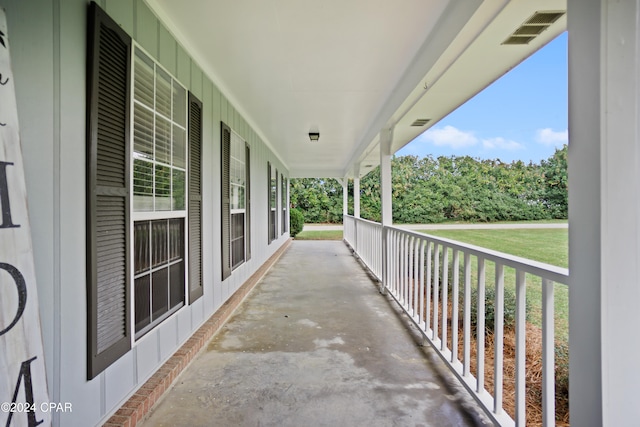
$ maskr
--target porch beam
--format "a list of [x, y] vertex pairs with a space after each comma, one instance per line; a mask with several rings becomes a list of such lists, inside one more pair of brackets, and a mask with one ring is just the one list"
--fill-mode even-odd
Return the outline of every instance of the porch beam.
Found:
[[640, 258], [640, 76], [639, 44], [640, 36], [640, 5], [636, 2], [613, 2], [605, 0], [568, 0], [569, 62], [569, 191], [570, 391], [571, 425], [623, 425], [640, 418], [640, 407], [637, 403], [637, 386], [640, 382], [640, 372], [635, 366], [640, 355], [640, 341], [635, 338], [633, 325], [640, 325], [640, 270], [637, 266]]

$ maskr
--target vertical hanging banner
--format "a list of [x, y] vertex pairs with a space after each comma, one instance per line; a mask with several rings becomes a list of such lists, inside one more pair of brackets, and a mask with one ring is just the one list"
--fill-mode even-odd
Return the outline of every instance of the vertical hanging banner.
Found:
[[11, 67], [6, 15], [4, 10], [0, 8], [0, 245], [0, 426], [49, 426], [51, 422], [51, 412], [47, 386], [35, 275], [31, 234], [27, 206], [27, 197], [17, 111], [15, 88]]

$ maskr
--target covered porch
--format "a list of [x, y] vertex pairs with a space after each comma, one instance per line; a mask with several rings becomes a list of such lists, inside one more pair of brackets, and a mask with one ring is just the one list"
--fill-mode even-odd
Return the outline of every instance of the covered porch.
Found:
[[334, 425], [371, 426], [409, 425], [458, 426], [491, 425], [490, 421], [467, 392], [448, 371], [431, 346], [423, 346], [423, 337], [393, 300], [380, 294], [376, 283], [342, 241], [294, 241], [257, 285], [231, 318], [185, 371], [157, 405], [143, 426], [261, 425], [266, 426]]
[[[246, 286], [288, 240], [288, 179], [318, 177], [352, 180], [357, 190], [362, 176], [380, 164], [381, 224], [361, 220], [356, 190], [353, 216], [345, 215], [345, 239], [380, 283], [380, 291], [396, 300], [419, 333], [428, 340], [461, 388], [474, 395], [497, 425], [524, 425], [520, 408], [513, 419], [502, 409], [502, 390], [485, 384], [482, 367], [470, 373], [468, 334], [443, 329], [444, 283], [468, 290], [469, 275], [485, 276], [487, 262], [494, 263], [496, 288], [501, 288], [502, 268], [514, 268], [519, 275], [534, 274], [541, 279], [546, 307], [552, 307], [554, 282], [569, 286], [570, 372], [570, 411], [572, 426], [627, 425], [640, 418], [636, 395], [640, 372], [635, 368], [640, 352], [635, 325], [640, 324], [640, 103], [640, 3], [602, 0], [523, 0], [305, 1], [293, 0], [216, 2], [155, 0], [97, 0], [95, 7], [87, 0], [0, 0], [9, 23], [30, 221], [33, 225], [33, 243], [44, 356], [39, 362], [45, 370], [50, 401], [73, 403], [73, 413], [51, 413], [51, 425], [100, 425], [121, 413], [138, 414], [127, 405], [141, 392], [145, 412], [198, 351], [183, 351], [183, 345], [204, 344], [211, 335], [208, 325], [220, 325], [248, 292]], [[565, 30], [569, 32], [569, 271], [562, 272], [441, 239], [434, 239], [394, 227], [391, 197], [391, 157], [401, 148]], [[120, 38], [121, 73], [117, 93], [122, 112], [113, 150], [120, 158], [118, 187], [104, 186], [106, 195], [119, 195], [124, 201], [118, 245], [120, 268], [116, 309], [98, 311], [91, 273], [106, 256], [90, 258], [89, 243], [98, 235], [91, 227], [91, 158], [90, 85], [88, 8], [104, 8], [107, 35]], [[173, 144], [185, 155], [173, 166], [180, 209], [141, 214], [128, 205], [134, 193], [135, 118], [146, 114], [129, 114], [134, 105], [147, 105], [161, 124], [171, 115], [141, 102], [132, 91], [136, 76], [158, 83], [154, 73], [144, 73], [146, 63], [184, 95], [174, 97], [180, 117], [163, 126], [180, 136]], [[149, 332], [141, 328], [152, 301], [136, 306], [135, 276], [133, 231], [135, 224], [163, 219], [177, 227], [185, 267], [174, 282], [180, 295], [175, 305], [162, 304]], [[553, 426], [553, 315], [546, 309], [544, 424]], [[310, 351], [344, 352], [339, 334], [300, 339]], [[97, 318], [105, 311], [118, 340], [97, 347]], [[284, 315], [275, 320], [304, 330], [320, 320]], [[2, 390], [9, 401], [22, 377], [19, 364]], [[332, 262], [322, 270], [323, 281], [350, 278]], [[439, 382], [439, 394], [420, 384], [418, 391], [453, 409]], [[162, 127], [150, 126], [155, 148], [169, 141]], [[374, 311], [363, 330], [367, 333], [387, 326]], [[374, 362], [385, 365], [379, 373], [402, 364], [380, 353]], [[360, 294], [352, 301], [329, 304], [350, 316]], [[293, 264], [274, 279], [305, 272]], [[364, 291], [386, 304], [363, 276]], [[496, 353], [491, 370], [501, 376], [501, 354]], [[288, 299], [298, 311], [302, 303], [294, 288]], [[390, 388], [411, 404], [413, 391]], [[455, 338], [463, 342], [463, 354], [445, 344]], [[436, 382], [426, 370], [419, 381], [406, 385]], [[284, 334], [272, 349], [285, 354]], [[465, 296], [462, 323], [467, 324], [469, 298]], [[347, 260], [342, 246], [332, 260]], [[428, 404], [421, 401], [413, 413], [424, 413]], [[477, 273], [465, 271], [476, 259]], [[231, 234], [231, 214], [239, 221]], [[503, 302], [497, 291], [494, 305], [499, 308]], [[237, 343], [222, 340], [230, 352]], [[232, 213], [230, 188], [236, 189]], [[185, 164], [188, 146], [193, 164]], [[166, 190], [159, 179], [154, 189]], [[367, 345], [354, 335], [360, 349]], [[107, 359], [96, 357], [108, 349]]]

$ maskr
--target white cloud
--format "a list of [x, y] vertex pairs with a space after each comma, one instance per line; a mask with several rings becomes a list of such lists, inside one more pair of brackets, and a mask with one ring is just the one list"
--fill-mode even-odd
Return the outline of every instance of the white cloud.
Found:
[[536, 132], [536, 141], [544, 145], [551, 146], [555, 146], [559, 147], [564, 144], [568, 143], [568, 130], [560, 131], [555, 131], [550, 128], [546, 128], [542, 129], [538, 129]]
[[524, 145], [515, 141], [511, 140], [507, 140], [501, 137], [494, 137], [496, 138], [483, 139], [482, 144], [484, 149], [491, 149], [514, 150], [523, 149]]
[[423, 134], [423, 139], [432, 142], [435, 146], [447, 146], [454, 149], [458, 149], [473, 146], [478, 143], [478, 139], [474, 136], [472, 132], [464, 131], [458, 129], [452, 126], [448, 125], [443, 128], [432, 128]]

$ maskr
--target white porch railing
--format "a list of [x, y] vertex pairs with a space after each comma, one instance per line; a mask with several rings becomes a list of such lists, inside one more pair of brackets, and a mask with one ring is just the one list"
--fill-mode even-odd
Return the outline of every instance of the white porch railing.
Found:
[[344, 216], [343, 225], [343, 235], [346, 242], [352, 247], [354, 251], [371, 272], [379, 279], [382, 277], [383, 269], [383, 253], [382, 236], [383, 228], [381, 224], [363, 219], [357, 219], [351, 216]]
[[[344, 239], [382, 284], [382, 289], [390, 293], [461, 382], [484, 408], [493, 421], [503, 426], [526, 426], [525, 373], [526, 279], [528, 275], [531, 282], [539, 282], [542, 289], [542, 347], [543, 359], [542, 404], [544, 426], [555, 426], [554, 293], [554, 283], [567, 284], [569, 270], [458, 242], [393, 227], [384, 227], [380, 224], [349, 216], [344, 216]], [[505, 267], [513, 269], [515, 274], [516, 307], [515, 420], [503, 410], [503, 339]], [[487, 265], [494, 268], [495, 274], [494, 326], [493, 390], [485, 390], [485, 299]], [[478, 290], [475, 344], [471, 339], [472, 286]], [[474, 377], [471, 367], [471, 350], [475, 345], [476, 367]], [[457, 330], [462, 316], [462, 338]], [[461, 294], [462, 308], [458, 299], [449, 297]]]

